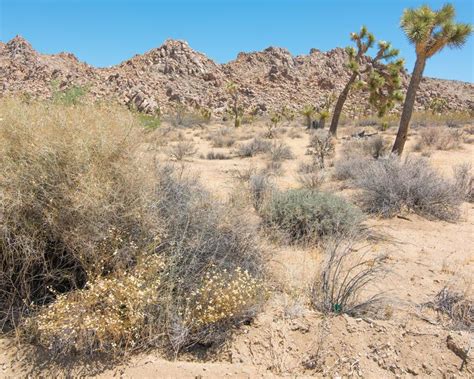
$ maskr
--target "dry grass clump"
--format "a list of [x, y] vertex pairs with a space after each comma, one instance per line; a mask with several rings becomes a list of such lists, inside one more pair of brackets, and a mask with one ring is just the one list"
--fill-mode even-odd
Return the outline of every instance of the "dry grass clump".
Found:
[[280, 162], [284, 160], [289, 160], [294, 158], [294, 156], [289, 146], [283, 143], [274, 142], [271, 146], [269, 152], [270, 157], [271, 161], [276, 162]]
[[[134, 159], [136, 144], [142, 130], [134, 115], [120, 108], [104, 106], [82, 106], [66, 107], [54, 104], [24, 104], [14, 99], [5, 99], [0, 102], [0, 246], [0, 327], [16, 325], [18, 319], [37, 307], [52, 302], [57, 294], [84, 287], [89, 278], [130, 265], [136, 252], [152, 238], [156, 226], [147, 219], [146, 194], [150, 187], [144, 178], [143, 171]], [[118, 240], [110, 236], [109, 230], [115, 230], [120, 236]]]
[[221, 127], [216, 131], [209, 134], [208, 139], [211, 141], [212, 147], [217, 148], [230, 147], [234, 145], [236, 140], [235, 137], [235, 128], [225, 127]]
[[474, 301], [468, 290], [461, 291], [448, 287], [444, 287], [436, 296], [434, 300], [429, 305], [439, 312], [443, 313], [449, 317], [455, 328], [472, 330], [474, 326]]
[[417, 143], [414, 147], [415, 151], [421, 151], [426, 148], [430, 149], [443, 150], [449, 150], [458, 149], [461, 147], [463, 140], [463, 133], [461, 129], [457, 129], [431, 126], [432, 127], [426, 127], [421, 129], [419, 133], [419, 138]]
[[224, 160], [231, 159], [231, 157], [230, 156], [225, 154], [226, 153], [218, 152], [211, 151], [207, 153], [206, 158], [206, 159], [211, 160]]
[[454, 169], [455, 186], [458, 190], [461, 196], [467, 201], [471, 203], [474, 202], [474, 177], [472, 173], [472, 165], [469, 163], [465, 163], [457, 166]]
[[54, 302], [43, 308], [31, 318], [27, 319], [23, 331], [27, 339], [45, 348], [55, 356], [82, 355], [90, 356], [95, 353], [122, 354], [127, 351], [138, 348], [142, 344], [146, 345], [150, 337], [150, 327], [147, 323], [149, 316], [149, 309], [156, 300], [160, 283], [160, 273], [164, 267], [164, 263], [159, 256], [145, 256], [131, 271], [119, 271], [107, 277], [98, 277], [89, 281], [84, 288], [63, 294], [59, 294]]
[[275, 192], [260, 210], [264, 223], [267, 227], [277, 229], [285, 235], [290, 242], [300, 243], [313, 242], [324, 238], [346, 233], [350, 230], [359, 228], [363, 219], [362, 212], [356, 207], [342, 198], [326, 193], [303, 189], [294, 189], [283, 192]]
[[316, 159], [312, 159], [311, 163], [302, 162], [298, 168], [298, 174], [297, 181], [301, 184], [303, 188], [314, 190], [318, 189], [326, 179], [326, 174], [325, 170], [321, 169], [319, 163]]
[[387, 256], [381, 255], [369, 257], [366, 250], [357, 246], [357, 242], [361, 237], [360, 236], [350, 235], [340, 235], [336, 238], [330, 240], [324, 244], [325, 261], [319, 274], [310, 287], [310, 295], [312, 304], [315, 308], [324, 313], [344, 313], [354, 316], [370, 313], [377, 313], [377, 307], [383, 300], [382, 294], [378, 291], [367, 293], [367, 289], [377, 280], [383, 279], [388, 271], [384, 265]]
[[387, 142], [380, 135], [375, 135], [367, 138], [363, 138], [355, 139], [348, 141], [343, 145], [342, 151], [344, 157], [348, 156], [353, 157], [357, 156], [366, 157], [371, 157], [376, 159], [384, 155], [388, 152], [389, 146]]
[[405, 211], [411, 211], [426, 217], [444, 220], [456, 220], [459, 215], [459, 207], [464, 197], [455, 183], [443, 178], [423, 158], [409, 157], [403, 160], [393, 156], [387, 158], [369, 162], [358, 170], [353, 181], [356, 187], [362, 190], [359, 199], [363, 207], [367, 212], [379, 214], [385, 217], [390, 217]]
[[272, 145], [270, 141], [259, 138], [255, 138], [248, 143], [244, 143], [239, 146], [237, 152], [238, 156], [243, 157], [252, 157], [257, 155], [267, 153], [271, 151]]
[[270, 177], [264, 173], [254, 173], [249, 177], [248, 184], [251, 200], [252, 204], [256, 210], [259, 210], [264, 203], [271, 194], [275, 189], [274, 183], [272, 182]]

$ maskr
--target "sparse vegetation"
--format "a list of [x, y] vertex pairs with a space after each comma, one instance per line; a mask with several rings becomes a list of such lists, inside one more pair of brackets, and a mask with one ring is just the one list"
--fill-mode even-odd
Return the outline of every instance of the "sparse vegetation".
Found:
[[457, 149], [461, 147], [463, 140], [463, 135], [462, 130], [456, 129], [449, 129], [444, 127], [437, 127], [434, 126], [430, 127], [425, 127], [421, 129], [419, 135], [419, 139], [415, 147], [415, 151], [422, 151], [426, 148], [441, 150], [448, 150]]
[[272, 142], [259, 138], [255, 138], [249, 142], [241, 144], [238, 148], [237, 154], [242, 157], [252, 157], [256, 155], [270, 152], [272, 148]]
[[275, 228], [280, 231], [287, 237], [290, 242], [297, 242], [299, 243], [319, 241], [321, 239], [344, 233], [359, 226], [363, 219], [361, 211], [356, 207], [345, 200], [341, 198], [327, 193], [319, 192], [303, 189], [294, 189], [282, 192], [275, 192], [273, 195], [261, 210], [262, 217], [266, 226]]
[[399, 214], [405, 210], [412, 211], [426, 217], [447, 220], [455, 220], [459, 215], [459, 206], [463, 198], [455, 183], [441, 177], [429, 164], [425, 159], [412, 157], [401, 160], [394, 156], [369, 162], [356, 171], [354, 182], [356, 186], [362, 190], [359, 199], [363, 208], [368, 212], [379, 214], [385, 217], [389, 217]]
[[324, 247], [325, 261], [318, 276], [314, 280], [310, 289], [311, 300], [313, 307], [324, 313], [332, 313], [339, 314], [344, 313], [354, 316], [380, 313], [380, 304], [383, 300], [383, 294], [379, 292], [372, 295], [364, 294], [368, 287], [378, 280], [383, 279], [387, 272], [384, 263], [387, 257], [382, 255], [369, 256], [366, 248], [357, 247], [357, 242], [360, 238], [355, 238], [349, 234], [340, 236], [325, 243]]
[[197, 150], [195, 143], [191, 141], [187, 140], [181, 140], [176, 143], [169, 148], [169, 157], [177, 161], [182, 161], [186, 158], [190, 158], [196, 154]]
[[430, 306], [439, 312], [449, 317], [454, 328], [471, 330], [474, 325], [474, 301], [466, 289], [461, 290], [446, 286], [436, 296], [433, 302], [429, 303]]
[[317, 130], [313, 132], [310, 138], [310, 148], [308, 152], [319, 165], [321, 169], [326, 168], [327, 160], [333, 157], [335, 152], [335, 148], [333, 139], [332, 135], [328, 132], [323, 130]]

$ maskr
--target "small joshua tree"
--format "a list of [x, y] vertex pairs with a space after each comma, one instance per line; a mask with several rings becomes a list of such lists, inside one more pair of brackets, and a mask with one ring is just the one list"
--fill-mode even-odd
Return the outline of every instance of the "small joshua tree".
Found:
[[392, 151], [398, 155], [402, 154], [407, 137], [409, 124], [412, 114], [417, 90], [421, 81], [427, 60], [447, 46], [453, 48], [461, 48], [464, 44], [469, 36], [472, 32], [472, 25], [463, 23], [457, 23], [454, 21], [455, 13], [454, 7], [450, 4], [446, 4], [439, 11], [433, 11], [429, 6], [425, 5], [415, 9], [411, 8], [404, 11], [401, 20], [401, 27], [411, 43], [415, 46], [416, 56], [416, 60], [406, 95], [396, 139]]
[[231, 105], [230, 112], [232, 115], [234, 119], [234, 126], [238, 128], [241, 124], [242, 120], [243, 110], [241, 106], [239, 104], [239, 93], [238, 86], [233, 82], [229, 82], [226, 89], [231, 98]]
[[268, 122], [266, 137], [271, 139], [275, 137], [275, 132], [278, 126], [282, 119], [282, 115], [277, 112], [273, 112], [271, 116], [269, 124]]
[[327, 95], [326, 96], [323, 103], [319, 109], [318, 113], [319, 117], [318, 128], [324, 129], [326, 121], [328, 118], [330, 114], [330, 109], [335, 99], [335, 93], [331, 93]]
[[378, 50], [374, 58], [366, 54], [368, 51], [374, 45], [375, 41], [374, 35], [368, 32], [367, 27], [363, 26], [359, 33], [351, 33], [351, 39], [357, 44], [357, 49], [349, 46], [346, 50], [349, 56], [349, 62], [348, 67], [352, 73], [349, 80], [337, 100], [331, 122], [330, 131], [332, 135], [336, 136], [337, 132], [337, 128], [344, 104], [351, 89], [356, 83], [358, 89], [367, 89], [370, 93], [369, 98], [369, 102], [378, 112], [379, 116], [383, 116], [388, 110], [394, 106], [395, 101], [401, 101], [401, 95], [398, 91], [401, 86], [399, 75], [403, 68], [403, 60], [400, 59], [394, 60], [398, 54], [398, 50], [392, 48], [389, 42], [383, 41], [378, 42]]
[[305, 117], [306, 125], [308, 129], [311, 129], [314, 117], [317, 112], [315, 106], [309, 104], [304, 106], [301, 112], [301, 114]]

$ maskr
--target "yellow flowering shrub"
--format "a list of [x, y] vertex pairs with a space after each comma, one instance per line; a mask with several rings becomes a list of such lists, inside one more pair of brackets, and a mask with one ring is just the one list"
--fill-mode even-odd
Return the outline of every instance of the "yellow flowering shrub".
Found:
[[185, 316], [186, 323], [196, 328], [204, 327], [231, 318], [241, 316], [255, 305], [260, 303], [258, 300], [264, 296], [265, 292], [263, 281], [251, 276], [247, 270], [243, 270], [239, 267], [232, 271], [223, 270], [218, 271], [215, 267], [208, 271], [204, 276], [200, 287], [191, 293], [187, 301]]
[[37, 343], [53, 352], [63, 355], [73, 352], [90, 354], [94, 352], [120, 352], [136, 346], [141, 339], [146, 319], [145, 308], [156, 298], [158, 287], [160, 283], [159, 273], [164, 267], [163, 261], [158, 256], [151, 256], [139, 263], [132, 272], [121, 272], [109, 277], [99, 277], [92, 281], [83, 289], [59, 295], [56, 300], [26, 322], [26, 330], [31, 338], [35, 338]]

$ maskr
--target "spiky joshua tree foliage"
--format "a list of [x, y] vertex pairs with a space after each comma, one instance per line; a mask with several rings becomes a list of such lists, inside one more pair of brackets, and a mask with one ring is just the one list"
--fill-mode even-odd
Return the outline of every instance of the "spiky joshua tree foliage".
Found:
[[418, 8], [410, 8], [405, 10], [402, 16], [400, 24], [408, 39], [415, 46], [416, 56], [416, 60], [408, 88], [403, 108], [398, 133], [392, 151], [400, 155], [402, 154], [407, 137], [408, 129], [414, 106], [416, 93], [422, 78], [424, 70], [427, 60], [447, 46], [451, 48], [461, 48], [465, 43], [467, 39], [472, 32], [472, 25], [464, 23], [457, 23], [454, 21], [455, 13], [454, 7], [450, 4], [446, 4], [441, 9], [436, 11], [425, 5]]
[[239, 89], [236, 83], [232, 82], [229, 82], [226, 89], [231, 98], [231, 103], [230, 112], [232, 115], [234, 119], [234, 126], [238, 128], [241, 124], [243, 114], [243, 110], [241, 106], [239, 104]]
[[397, 59], [399, 51], [393, 48], [389, 42], [383, 41], [378, 41], [378, 50], [374, 58], [367, 54], [368, 50], [374, 46], [376, 40], [373, 34], [369, 32], [364, 25], [358, 33], [351, 33], [351, 40], [355, 42], [357, 48], [349, 47], [346, 50], [349, 56], [349, 60], [348, 67], [351, 71], [351, 75], [345, 87], [339, 96], [335, 106], [330, 128], [332, 135], [336, 136], [337, 132], [337, 128], [344, 104], [350, 91], [354, 87], [361, 89], [367, 89], [369, 92], [369, 102], [377, 111], [380, 117], [394, 106], [395, 101], [401, 101], [401, 95], [399, 91], [401, 87], [400, 74], [403, 68], [404, 63], [402, 59]]

